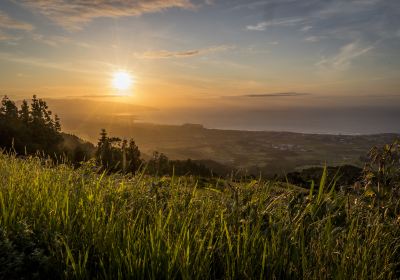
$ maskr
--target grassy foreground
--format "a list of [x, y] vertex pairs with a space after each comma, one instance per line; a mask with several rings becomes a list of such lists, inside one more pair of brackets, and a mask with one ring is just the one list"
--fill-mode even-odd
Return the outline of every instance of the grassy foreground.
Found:
[[88, 165], [76, 171], [64, 165], [47, 167], [37, 159], [20, 160], [14, 157], [0, 154], [0, 279], [34, 278], [165, 279], [391, 279], [400, 278], [400, 201], [390, 198], [381, 201], [372, 195], [335, 192], [323, 178], [310, 193], [294, 187], [270, 182], [257, 182], [196, 188], [196, 182], [190, 178], [155, 178], [139, 176], [133, 178], [97, 175]]

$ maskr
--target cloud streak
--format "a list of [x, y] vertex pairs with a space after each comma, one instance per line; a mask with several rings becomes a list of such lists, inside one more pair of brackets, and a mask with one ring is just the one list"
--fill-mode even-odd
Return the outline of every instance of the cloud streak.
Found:
[[320, 36], [308, 36], [310, 37], [306, 37], [304, 40], [308, 42], [318, 42], [323, 38]]
[[324, 58], [318, 62], [316, 65], [323, 68], [333, 69], [340, 70], [345, 70], [349, 68], [354, 60], [366, 54], [371, 51], [374, 47], [373, 45], [365, 47], [360, 46], [359, 42], [352, 42], [341, 47], [339, 51], [335, 56], [328, 58]]
[[83, 25], [88, 23], [97, 18], [114, 18], [132, 16], [139, 16], [146, 13], [154, 13], [173, 8], [188, 9], [194, 9], [195, 5], [189, 0], [132, 0], [128, 1], [124, 0], [95, 0], [91, 1], [85, 0], [14, 0], [14, 1], [42, 14], [51, 19], [52, 21], [70, 31], [81, 29]]
[[307, 32], [313, 28], [312, 26], [308, 25], [306, 26], [305, 26], [302, 28], [301, 29], [302, 32]]
[[[314, 36], [326, 36], [333, 39], [348, 40], [374, 41], [380, 38], [392, 38], [397, 36], [398, 28], [400, 21], [400, 6], [397, 0], [338, 0], [332, 1], [310, 0], [267, 0], [263, 1], [253, 0], [249, 0], [246, 6], [257, 5], [262, 5], [265, 11], [264, 20], [252, 25], [247, 25], [245, 29], [255, 31], [264, 31], [273, 26], [294, 26], [301, 23], [303, 25], [298, 27], [301, 32], [310, 32]], [[292, 19], [296, 20], [299, 19], [299, 22], [291, 22]]]
[[290, 97], [294, 97], [307, 96], [312, 95], [311, 93], [293, 92], [277, 92], [275, 93], [269, 93], [253, 94], [249, 94], [234, 96], [226, 96], [224, 97], [233, 98], [276, 98], [285, 97], [283, 98]]
[[0, 41], [14, 41], [20, 39], [20, 37], [13, 35], [8, 34], [7, 31], [11, 30], [13, 31], [17, 30], [24, 31], [31, 31], [35, 28], [31, 24], [11, 18], [11, 17], [2, 11], [0, 11]]
[[192, 57], [199, 56], [211, 53], [226, 51], [235, 47], [232, 46], [222, 45], [219, 46], [215, 46], [207, 48], [190, 50], [180, 51], [169, 51], [165, 50], [149, 51], [139, 54], [140, 53], [136, 53], [133, 55], [137, 58], [146, 59], [157, 59], [180, 58], [187, 58]]
[[283, 26], [287, 27], [288, 26], [295, 26], [302, 22], [304, 22], [305, 18], [285, 18], [283, 19], [274, 20], [259, 22], [258, 24], [254, 25], [249, 25], [245, 28], [248, 30], [255, 31], [265, 31], [268, 27], [277, 26]]
[[11, 17], [2, 11], [0, 9], [0, 41], [8, 41], [9, 43], [14, 42], [22, 38], [13, 34], [12, 36], [9, 31], [13, 31], [18, 30], [28, 32], [28, 31], [32, 31], [34, 28], [31, 24], [21, 21], [15, 19]]
[[280, 93], [275, 93], [257, 94], [253, 94], [243, 95], [243, 97], [258, 98], [265, 98], [284, 97], [289, 97], [306, 96], [311, 94], [309, 93], [290, 92], [284, 92]]
[[73, 40], [70, 38], [63, 36], [46, 36], [41, 34], [35, 33], [31, 33], [31, 38], [35, 41], [45, 44], [49, 46], [56, 47], [61, 46], [67, 44], [84, 48], [92, 48], [95, 47], [91, 45], [83, 42]]
[[5, 29], [12, 29], [17, 30], [30, 31], [34, 29], [34, 28], [31, 24], [13, 19], [2, 11], [0, 9], [0, 28]]
[[19, 37], [13, 36], [8, 34], [4, 32], [0, 29], [0, 41], [15, 41], [19, 39], [21, 38]]
[[0, 61], [6, 61], [23, 64], [35, 66], [43, 68], [54, 69], [62, 71], [71, 72], [90, 74], [98, 74], [98, 71], [84, 70], [83, 67], [78, 67], [70, 63], [51, 62], [47, 60], [34, 57], [24, 56], [17, 54], [4, 52], [0, 52]]

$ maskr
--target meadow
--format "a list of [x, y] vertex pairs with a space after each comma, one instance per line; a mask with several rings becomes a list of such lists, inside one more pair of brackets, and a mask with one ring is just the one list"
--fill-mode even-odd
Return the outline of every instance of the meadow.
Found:
[[199, 187], [195, 177], [152, 177], [141, 174], [133, 176], [99, 174], [90, 162], [77, 169], [62, 164], [56, 165], [34, 157], [19, 159], [11, 154], [0, 154], [0, 279], [220, 279], [400, 279], [400, 201], [396, 193], [389, 191], [382, 196], [368, 189], [338, 190], [334, 181], [328, 182], [325, 170], [320, 182], [310, 183], [310, 189], [304, 189], [285, 183], [259, 180], [236, 182], [224, 178]]

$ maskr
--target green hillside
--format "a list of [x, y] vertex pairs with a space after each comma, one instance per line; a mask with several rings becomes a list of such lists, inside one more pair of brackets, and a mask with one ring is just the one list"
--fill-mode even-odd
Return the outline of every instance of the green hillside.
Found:
[[266, 175], [283, 174], [312, 166], [337, 165], [343, 165], [348, 164], [363, 167], [366, 155], [372, 146], [381, 146], [400, 138], [399, 134], [349, 135], [310, 134], [300, 133], [260, 131], [246, 131], [211, 129], [205, 128], [199, 125], [160, 125], [122, 121], [92, 120], [76, 125], [76, 120], [63, 119], [64, 129], [74, 134], [78, 135], [95, 143], [100, 129], [104, 127], [112, 135], [128, 138], [134, 138], [144, 155], [151, 155], [154, 150], [164, 153], [173, 159], [213, 160], [231, 169], [247, 170], [250, 174], [259, 175]]
[[377, 193], [372, 189], [337, 192], [324, 176], [310, 191], [282, 183], [255, 181], [237, 184], [224, 180], [199, 188], [192, 177], [150, 177], [139, 174], [134, 177], [96, 174], [89, 162], [76, 170], [64, 165], [53, 166], [50, 162], [34, 158], [23, 160], [8, 155], [0, 154], [0, 279], [44, 279], [48, 278], [91, 279], [275, 279], [395, 279], [400, 277], [400, 203], [398, 194], [391, 191]]

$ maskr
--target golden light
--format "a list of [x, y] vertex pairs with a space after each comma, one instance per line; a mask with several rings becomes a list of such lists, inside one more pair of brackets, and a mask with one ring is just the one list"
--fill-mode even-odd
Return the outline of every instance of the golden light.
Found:
[[127, 90], [131, 87], [134, 82], [132, 75], [129, 72], [120, 70], [112, 74], [112, 84], [113, 88], [114, 88], [121, 91]]

